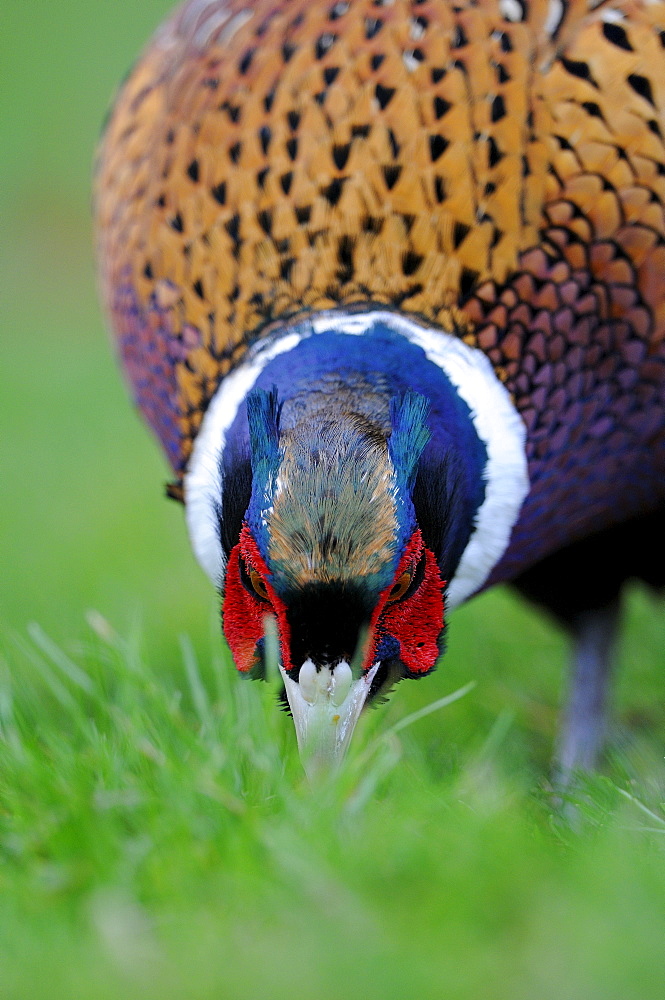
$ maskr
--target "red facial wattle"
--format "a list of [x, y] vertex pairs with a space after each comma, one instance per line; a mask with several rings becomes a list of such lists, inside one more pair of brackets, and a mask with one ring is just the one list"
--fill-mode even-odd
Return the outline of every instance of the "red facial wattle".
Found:
[[[418, 528], [411, 537], [402, 556], [392, 583], [381, 593], [372, 621], [372, 630], [374, 642], [370, 658], [385, 636], [392, 636], [399, 644], [399, 657], [409, 674], [417, 676], [430, 672], [434, 667], [440, 651], [438, 641], [444, 622], [444, 610], [443, 591], [446, 583], [441, 578], [434, 554], [424, 544], [420, 530]], [[395, 584], [406, 571], [414, 571], [421, 559], [425, 562], [422, 582], [409, 597], [391, 602], [390, 595]], [[371, 666], [371, 659], [365, 665], [365, 670]]]
[[[370, 624], [370, 641], [363, 666], [366, 672], [376, 662], [378, 649], [386, 639], [393, 639], [399, 646], [398, 658], [411, 676], [423, 675], [432, 670], [439, 655], [438, 640], [443, 627], [444, 613], [443, 591], [445, 584], [441, 579], [434, 555], [425, 547], [420, 530], [416, 529], [407, 544], [392, 581], [380, 594]], [[291, 663], [291, 638], [286, 605], [273, 588], [268, 568], [249, 529], [245, 523], [238, 543], [231, 552], [227, 570], [224, 609], [224, 631], [238, 671], [248, 672], [259, 663], [258, 645], [264, 634], [264, 620], [267, 614], [276, 618], [283, 666], [288, 673], [300, 664]], [[408, 597], [391, 598], [391, 594], [399, 590], [400, 581], [415, 573], [422, 560], [422, 581]], [[243, 582], [243, 565], [259, 574], [265, 599], [252, 593]]]
[[[257, 665], [259, 658], [257, 647], [264, 634], [264, 618], [272, 615], [277, 620], [282, 662], [286, 669], [291, 669], [288, 653], [290, 646], [290, 632], [286, 615], [286, 606], [272, 587], [268, 569], [248, 526], [244, 523], [239, 542], [232, 550], [227, 569], [223, 615], [224, 621], [224, 632], [238, 670], [247, 672]], [[267, 594], [267, 601], [249, 592], [242, 582], [241, 560], [260, 574]]]

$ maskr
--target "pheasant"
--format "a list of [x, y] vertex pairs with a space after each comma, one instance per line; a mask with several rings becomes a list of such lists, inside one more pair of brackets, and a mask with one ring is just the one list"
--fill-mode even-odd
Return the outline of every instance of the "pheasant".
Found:
[[101, 142], [95, 178], [97, 249], [103, 298], [134, 399], [164, 449], [174, 475], [166, 492], [183, 502], [194, 553], [221, 595], [224, 634], [240, 673], [263, 677], [272, 633], [302, 755], [312, 769], [342, 757], [362, 708], [400, 679], [427, 676], [441, 655], [448, 611], [487, 587], [506, 580], [559, 617], [574, 639], [572, 686], [559, 753], [564, 770], [593, 766], [602, 747], [606, 695], [624, 581], [634, 575], [662, 587], [665, 448], [665, 3], [614, 0], [188, 0], [157, 32], [120, 91]]

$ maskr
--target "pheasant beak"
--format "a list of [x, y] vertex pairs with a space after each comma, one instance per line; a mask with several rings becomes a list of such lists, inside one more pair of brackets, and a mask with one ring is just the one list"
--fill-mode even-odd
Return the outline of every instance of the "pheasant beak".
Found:
[[380, 663], [376, 663], [358, 679], [354, 681], [351, 666], [344, 660], [335, 665], [317, 668], [310, 658], [302, 664], [298, 681], [292, 679], [280, 664], [281, 672], [295, 725], [299, 750], [306, 774], [312, 780], [335, 769], [342, 761]]

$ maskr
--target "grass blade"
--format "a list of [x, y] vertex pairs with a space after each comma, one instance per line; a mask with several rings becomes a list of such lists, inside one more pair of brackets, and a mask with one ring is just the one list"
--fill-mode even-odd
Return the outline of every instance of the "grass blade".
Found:
[[15, 645], [20, 653], [30, 662], [61, 707], [73, 713], [76, 708], [76, 702], [69, 690], [54, 672], [49, 663], [39, 654], [37, 650], [20, 636], [17, 635], [13, 637]]
[[212, 715], [208, 695], [201, 677], [195, 652], [189, 636], [182, 634], [179, 639], [185, 671], [195, 709], [200, 721], [205, 728], [212, 728]]
[[54, 666], [75, 685], [90, 695], [94, 694], [96, 688], [88, 675], [64, 653], [36, 622], [30, 622], [27, 629], [30, 638]]
[[642, 802], [626, 790], [618, 786], [615, 786], [617, 792], [629, 801], [647, 816], [658, 824], [661, 831], [665, 830], [665, 818], [662, 817], [655, 813]]
[[451, 704], [465, 696], [477, 686], [475, 680], [468, 683], [462, 687], [447, 695], [400, 719], [392, 726], [381, 735], [381, 739], [386, 739], [405, 729], [421, 719]]

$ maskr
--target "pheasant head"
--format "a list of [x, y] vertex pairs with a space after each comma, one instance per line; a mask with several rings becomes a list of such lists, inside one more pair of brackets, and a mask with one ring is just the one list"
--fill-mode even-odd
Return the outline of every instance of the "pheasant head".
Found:
[[351, 400], [342, 396], [335, 407], [326, 392], [281, 404], [276, 391], [255, 390], [248, 396], [246, 404], [252, 477], [251, 498], [243, 517], [239, 539], [230, 551], [225, 581], [224, 630], [239, 671], [264, 674], [266, 618], [274, 621], [279, 641], [280, 667], [303, 758], [312, 768], [343, 754], [363, 705], [403, 676], [421, 676], [432, 670], [439, 654], [443, 625], [443, 585], [435, 556], [426, 546], [415, 516], [412, 495], [418, 460], [430, 436], [426, 424], [427, 400], [411, 391], [389, 399], [384, 413], [353, 412]]

